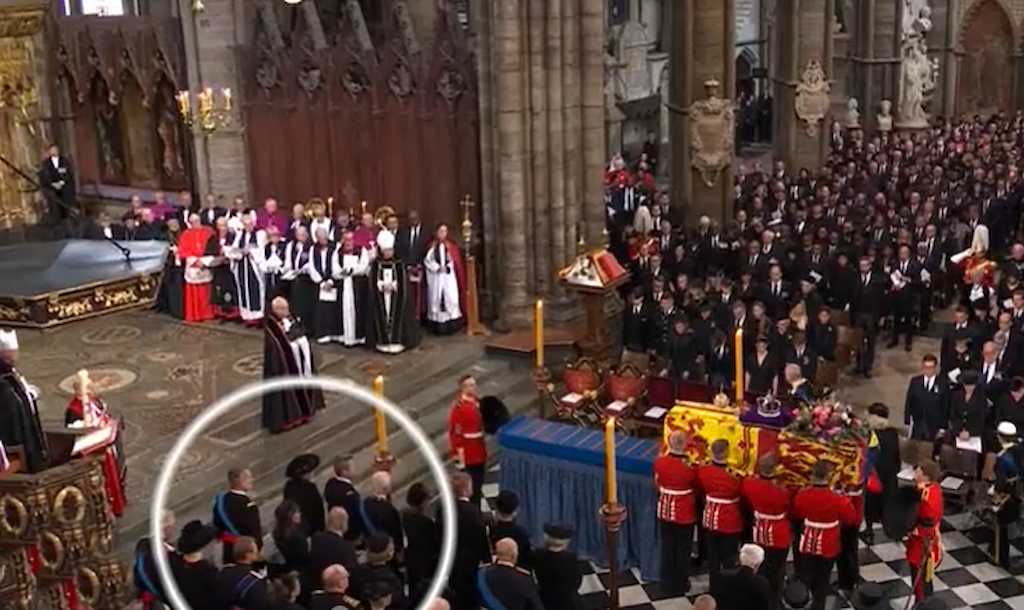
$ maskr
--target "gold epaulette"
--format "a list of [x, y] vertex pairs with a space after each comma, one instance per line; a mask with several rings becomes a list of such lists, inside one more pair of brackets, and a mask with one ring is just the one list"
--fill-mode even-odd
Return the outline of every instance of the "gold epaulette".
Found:
[[359, 604], [361, 603], [356, 599], [347, 595], [343, 595], [343, 603], [350, 606], [351, 608], [356, 609], [360, 607]]
[[531, 576], [531, 572], [528, 570], [519, 566], [515, 566], [515, 570], [525, 575], [530, 576]]

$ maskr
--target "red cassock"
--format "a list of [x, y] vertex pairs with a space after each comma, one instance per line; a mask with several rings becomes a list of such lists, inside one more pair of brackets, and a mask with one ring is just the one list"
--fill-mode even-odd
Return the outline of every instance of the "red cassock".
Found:
[[457, 401], [450, 412], [448, 429], [450, 449], [453, 457], [457, 457], [461, 450], [465, 466], [485, 464], [487, 456], [483, 424], [477, 401], [470, 398], [461, 397]]
[[741, 477], [730, 472], [728, 468], [719, 465], [711, 464], [699, 467], [697, 473], [698, 486], [705, 495], [705, 503], [702, 524], [705, 529], [714, 532], [726, 534], [740, 533], [743, 528], [743, 518], [740, 505]]
[[800, 541], [800, 553], [832, 559], [837, 556], [840, 550], [840, 528], [844, 525], [853, 525], [858, 523], [854, 506], [849, 498], [838, 494], [825, 486], [817, 486], [800, 490], [793, 499], [793, 516], [802, 520], [804, 529]]
[[767, 549], [785, 549], [790, 546], [792, 539], [790, 516], [793, 494], [787, 489], [778, 485], [771, 479], [759, 477], [744, 478], [741, 489], [742, 496], [747, 505], [752, 508], [754, 516], [754, 542]]
[[214, 319], [216, 315], [211, 300], [212, 275], [209, 270], [201, 264], [201, 258], [205, 255], [207, 242], [216, 235], [209, 227], [201, 226], [187, 229], [180, 236], [178, 242], [178, 257], [185, 263], [184, 302], [184, 313], [186, 321], [205, 321]]
[[[116, 454], [115, 444], [119, 423], [107, 415], [101, 401], [100, 404], [91, 406], [93, 416], [99, 417], [103, 426], [113, 426], [114, 433], [109, 444], [95, 451], [105, 451], [103, 466], [104, 481], [109, 504], [114, 515], [120, 517], [123, 513], [127, 502], [125, 494], [124, 483]], [[79, 397], [73, 397], [66, 408], [66, 422], [70, 423], [84, 419], [83, 406]]]
[[924, 551], [927, 548], [932, 560], [932, 568], [939, 564], [942, 558], [940, 527], [943, 514], [943, 496], [939, 484], [931, 484], [923, 490], [917, 513], [917, 524], [908, 536], [906, 544], [906, 555], [908, 563], [916, 566], [921, 564]]
[[696, 519], [695, 496], [695, 489], [697, 474], [696, 470], [688, 464], [682, 456], [671, 453], [657, 457], [654, 463], [655, 482], [659, 490], [659, 497], [657, 509], [657, 518], [663, 521], [683, 525], [689, 525], [695, 523]]

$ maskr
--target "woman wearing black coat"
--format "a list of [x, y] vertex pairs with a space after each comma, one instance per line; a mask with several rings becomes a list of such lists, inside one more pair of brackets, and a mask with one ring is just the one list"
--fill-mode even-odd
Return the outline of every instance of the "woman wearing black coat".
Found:
[[[283, 564], [274, 565], [273, 569], [275, 574], [285, 574], [296, 571], [300, 576], [307, 574], [310, 561], [310, 550], [309, 541], [303, 523], [303, 516], [298, 505], [294, 502], [286, 499], [275, 509], [275, 523], [273, 531], [273, 540], [278, 551], [283, 558]], [[303, 579], [302, 591], [300, 595], [300, 603], [307, 602], [310, 594], [308, 579]]]
[[875, 454], [872, 466], [873, 472], [881, 486], [881, 490], [877, 493], [866, 489], [865, 502], [866, 542], [871, 545], [874, 539], [873, 534], [873, 525], [882, 521], [882, 517], [887, 503], [893, 496], [898, 486], [898, 476], [901, 466], [898, 431], [889, 422], [889, 408], [881, 403], [874, 403], [869, 408], [868, 422], [873, 430], [877, 441], [877, 447], [871, 449]]
[[293, 459], [289, 464], [286, 470], [286, 475], [288, 479], [283, 491], [283, 497], [297, 504], [303, 517], [307, 536], [323, 531], [325, 527], [325, 505], [324, 500], [317, 486], [306, 478], [318, 467], [320, 460], [315, 454], [304, 454]]

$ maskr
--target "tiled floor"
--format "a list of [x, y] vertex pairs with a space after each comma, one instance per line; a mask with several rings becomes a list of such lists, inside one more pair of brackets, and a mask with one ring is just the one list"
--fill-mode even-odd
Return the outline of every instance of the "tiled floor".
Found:
[[[951, 610], [1024, 610], [1024, 528], [1011, 530], [1011, 556], [1016, 560], [1010, 572], [992, 564], [986, 552], [992, 533], [970, 513], [953, 513], [944, 518], [942, 526], [945, 554], [934, 581], [935, 595], [943, 599]], [[875, 533], [875, 545], [860, 544], [861, 575], [864, 580], [879, 583], [887, 588], [892, 608], [903, 610], [911, 591], [909, 568], [904, 558], [903, 543], [888, 541], [879, 528]], [[707, 572], [698, 572], [691, 579], [691, 594], [684, 598], [669, 598], [661, 592], [658, 583], [644, 583], [634, 569], [620, 575], [620, 607], [624, 610], [688, 610], [696, 596], [708, 591]], [[581, 564], [584, 574], [582, 591], [587, 609], [594, 610], [609, 608], [608, 572], [585, 562]], [[490, 510], [489, 501], [497, 496], [496, 474], [492, 471], [484, 488], [486, 510]], [[845, 599], [839, 599], [840, 604], [831, 603], [829, 608], [851, 608]]]

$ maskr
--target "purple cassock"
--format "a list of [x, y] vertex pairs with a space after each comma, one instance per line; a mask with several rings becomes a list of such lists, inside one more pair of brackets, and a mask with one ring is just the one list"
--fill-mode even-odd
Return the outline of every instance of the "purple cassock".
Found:
[[275, 226], [282, 235], [286, 235], [290, 224], [287, 216], [283, 213], [279, 211], [272, 214], [264, 210], [259, 210], [256, 215], [256, 230], [264, 230], [271, 226]]

